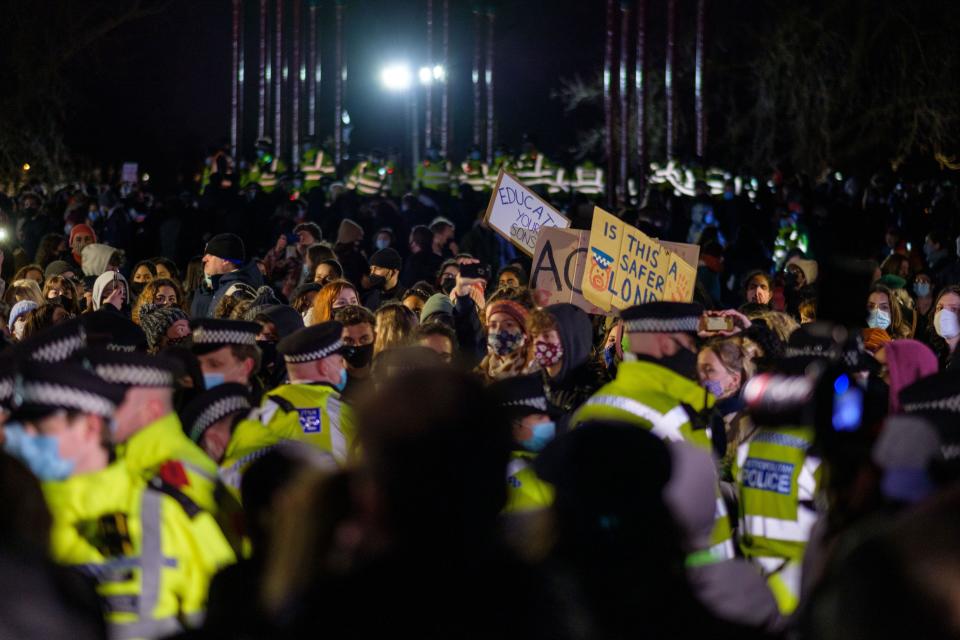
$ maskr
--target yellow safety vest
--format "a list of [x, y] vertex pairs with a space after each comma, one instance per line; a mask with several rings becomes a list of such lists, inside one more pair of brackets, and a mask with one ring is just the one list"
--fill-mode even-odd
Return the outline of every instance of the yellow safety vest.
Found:
[[256, 460], [277, 446], [299, 443], [307, 445], [329, 456], [333, 464], [340, 467], [348, 461], [355, 436], [354, 420], [351, 409], [344, 403], [335, 389], [324, 383], [283, 384], [266, 395], [260, 408], [238, 424], [231, 438], [220, 471], [221, 480], [234, 495], [239, 496], [240, 481], [247, 468]]
[[77, 569], [94, 579], [98, 594], [104, 603], [111, 639], [158, 638], [199, 626], [202, 622], [210, 579], [216, 572], [237, 558], [213, 517], [190, 500], [182, 490], [158, 477], [146, 481], [122, 462], [117, 462], [98, 472], [78, 475], [61, 482], [45, 483], [43, 489], [53, 518], [51, 549], [53, 560]]
[[504, 511], [508, 513], [513, 513], [547, 508], [553, 503], [554, 495], [553, 487], [539, 478], [531, 466], [537, 454], [520, 451], [513, 451], [507, 469], [507, 502]]

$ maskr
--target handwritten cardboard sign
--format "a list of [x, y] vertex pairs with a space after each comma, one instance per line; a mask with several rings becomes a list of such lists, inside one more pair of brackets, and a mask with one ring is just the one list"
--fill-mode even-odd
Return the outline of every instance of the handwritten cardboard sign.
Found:
[[494, 230], [530, 256], [534, 254], [540, 229], [549, 227], [566, 228], [570, 227], [570, 221], [513, 176], [501, 169], [487, 208], [484, 220]]
[[587, 262], [587, 255], [589, 250], [590, 232], [585, 230], [575, 230], [546, 227], [540, 230], [533, 260], [529, 286], [538, 305], [543, 306], [560, 303], [572, 303], [591, 314], [606, 315], [606, 311], [598, 307], [584, 298], [580, 285]]
[[659, 240], [661, 245], [671, 252], [680, 256], [685, 262], [696, 270], [699, 259], [700, 246], [695, 244], [691, 244], [667, 241]]
[[696, 268], [651, 237], [596, 206], [592, 223], [587, 266], [584, 271], [581, 286], [585, 299], [604, 310], [619, 309], [657, 300], [686, 301], [692, 300], [696, 276]]

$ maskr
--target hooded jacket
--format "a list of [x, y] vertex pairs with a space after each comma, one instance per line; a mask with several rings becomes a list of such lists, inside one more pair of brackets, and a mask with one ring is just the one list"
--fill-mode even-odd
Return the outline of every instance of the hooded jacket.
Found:
[[85, 276], [92, 277], [98, 277], [106, 271], [109, 263], [110, 257], [118, 250], [111, 246], [104, 244], [92, 243], [83, 248], [81, 256], [82, 260], [81, 265]]
[[[103, 307], [101, 299], [104, 289], [108, 283], [112, 282], [115, 278], [119, 280], [123, 283], [125, 290], [124, 306], [128, 306], [130, 302], [131, 289], [125, 277], [120, 273], [111, 271], [109, 272], [104, 271], [96, 280], [92, 289], [92, 303], [94, 311], [99, 310]], [[83, 253], [86, 255], [86, 248]], [[107, 245], [98, 245], [102, 247]], [[96, 245], [87, 245], [90, 246], [98, 246]]]
[[549, 403], [558, 414], [569, 414], [575, 410], [592, 395], [605, 381], [605, 373], [598, 363], [593, 362], [591, 358], [593, 331], [589, 316], [577, 306], [566, 303], [547, 306], [544, 310], [552, 316], [556, 324], [563, 351], [563, 357], [561, 369], [556, 378], [552, 378], [544, 369], [542, 373], [545, 393]]
[[212, 287], [207, 287], [203, 280], [196, 290], [191, 305], [191, 318], [209, 317], [215, 308], [220, 299], [231, 286], [238, 283], [247, 284], [257, 290], [263, 283], [262, 275], [255, 262], [251, 261], [244, 266], [232, 272], [212, 277]]

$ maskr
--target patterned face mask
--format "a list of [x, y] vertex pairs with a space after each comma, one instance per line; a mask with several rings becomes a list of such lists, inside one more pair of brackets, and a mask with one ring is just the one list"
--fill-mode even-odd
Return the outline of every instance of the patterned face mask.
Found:
[[519, 331], [515, 332], [511, 332], [506, 330], [502, 330], [498, 332], [492, 331], [488, 332], [487, 342], [489, 349], [498, 356], [505, 356], [516, 351], [523, 345], [524, 339], [523, 333]]
[[557, 364], [562, 360], [563, 354], [562, 346], [558, 344], [554, 344], [543, 341], [536, 341], [534, 356], [538, 364], [543, 368], [551, 367]]

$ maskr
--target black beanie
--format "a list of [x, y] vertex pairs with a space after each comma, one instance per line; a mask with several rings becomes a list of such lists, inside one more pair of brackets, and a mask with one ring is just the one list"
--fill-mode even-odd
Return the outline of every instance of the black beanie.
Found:
[[395, 270], [400, 270], [402, 267], [402, 260], [398, 252], [391, 248], [385, 248], [374, 253], [370, 260], [370, 265], [377, 267]]
[[229, 233], [222, 233], [212, 237], [207, 244], [204, 253], [232, 262], [241, 263], [245, 262], [245, 251], [243, 241], [239, 236]]

